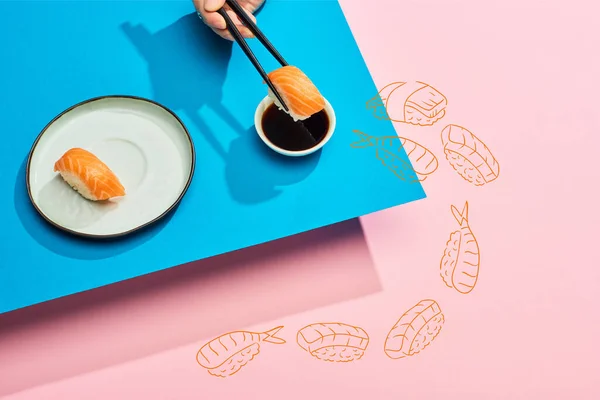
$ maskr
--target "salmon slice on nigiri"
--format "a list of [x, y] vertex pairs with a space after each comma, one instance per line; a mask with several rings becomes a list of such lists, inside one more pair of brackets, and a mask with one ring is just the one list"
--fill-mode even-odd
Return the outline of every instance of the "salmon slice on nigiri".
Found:
[[125, 195], [125, 189], [118, 178], [108, 166], [93, 154], [86, 150], [79, 148], [72, 148], [65, 153], [54, 165], [54, 171], [59, 172], [62, 178], [74, 189], [86, 199], [94, 201], [101, 201]]
[[[284, 66], [273, 71], [268, 74], [269, 78], [279, 93], [289, 109], [288, 113], [295, 121], [307, 119], [316, 113], [322, 111], [325, 107], [325, 100], [317, 88], [307, 75], [298, 68], [294, 66]], [[276, 105], [281, 109], [284, 108], [269, 87], [269, 96], [274, 99]]]

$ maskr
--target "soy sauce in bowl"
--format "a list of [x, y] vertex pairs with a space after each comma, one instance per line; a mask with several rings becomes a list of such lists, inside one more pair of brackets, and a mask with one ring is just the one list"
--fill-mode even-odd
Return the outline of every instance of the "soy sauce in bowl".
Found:
[[330, 128], [330, 119], [325, 109], [302, 121], [296, 121], [288, 114], [283, 110], [281, 110], [273, 103], [266, 108], [262, 117], [261, 126], [265, 136], [271, 143], [280, 148], [289, 151], [302, 151], [310, 149], [318, 145], [326, 136]]

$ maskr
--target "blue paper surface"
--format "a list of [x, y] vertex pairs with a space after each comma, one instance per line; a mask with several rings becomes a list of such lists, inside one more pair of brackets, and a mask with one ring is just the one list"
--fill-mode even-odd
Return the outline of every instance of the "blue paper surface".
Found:
[[[376, 120], [364, 105], [377, 91], [339, 6], [336, 1], [285, 1], [269, 0], [258, 16], [260, 27], [288, 61], [304, 70], [334, 107], [337, 117], [337, 131], [324, 150], [313, 157], [294, 159], [282, 157], [268, 149], [256, 135], [253, 125], [254, 109], [268, 91], [254, 68], [237, 45], [224, 41], [205, 28], [195, 14], [191, 1], [0, 2], [0, 46], [3, 54], [0, 66], [0, 124], [2, 128], [0, 185], [0, 313], [193, 261], [321, 227], [425, 197], [422, 185], [402, 181], [382, 166], [370, 149], [352, 149], [349, 144], [358, 140], [352, 131], [356, 129], [378, 136], [397, 135], [391, 122]], [[183, 120], [194, 140], [197, 156], [196, 172], [191, 187], [176, 212], [154, 226], [135, 235], [108, 243], [79, 239], [60, 232], [45, 223], [30, 204], [25, 185], [25, 162], [33, 141], [48, 122], [65, 109], [88, 98], [111, 94], [125, 94], [150, 98], [172, 109]], [[267, 71], [279, 66], [256, 39], [250, 44]]]

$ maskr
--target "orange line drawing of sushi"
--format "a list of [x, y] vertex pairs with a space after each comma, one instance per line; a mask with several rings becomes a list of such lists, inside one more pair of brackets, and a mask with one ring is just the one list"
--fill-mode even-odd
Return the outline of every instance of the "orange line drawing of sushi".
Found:
[[387, 356], [392, 359], [399, 359], [415, 355], [430, 345], [440, 332], [445, 321], [444, 316], [438, 303], [434, 300], [426, 299], [421, 301], [403, 314], [387, 335], [384, 346], [384, 351]]
[[382, 120], [388, 120], [422, 126], [428, 126], [432, 125], [445, 116], [445, 109], [448, 103], [447, 98], [437, 90], [426, 83], [416, 81], [414, 82], [394, 82], [387, 85], [375, 96], [366, 103], [367, 109], [372, 110], [375, 118]]
[[472, 232], [468, 222], [468, 202], [466, 202], [461, 213], [453, 204], [451, 210], [454, 217], [460, 226], [460, 229], [453, 232], [447, 241], [445, 251], [440, 263], [440, 274], [446, 285], [462, 294], [468, 294], [473, 290], [477, 282], [479, 273], [480, 257], [479, 247], [476, 239]]
[[471, 132], [465, 128], [457, 125], [450, 124], [443, 129], [441, 134], [441, 138], [446, 158], [455, 171], [465, 180], [477, 186], [481, 186], [491, 182], [498, 178], [500, 172], [500, 168], [499, 164], [487, 146]]
[[276, 344], [284, 344], [286, 341], [275, 336], [284, 326], [279, 326], [268, 331], [259, 333], [244, 331], [237, 331], [228, 333], [220, 336], [212, 340], [200, 348], [196, 355], [196, 359], [199, 365], [206, 369], [211, 375], [224, 378], [236, 374], [256, 356], [260, 351], [260, 343], [264, 342]]
[[[414, 183], [419, 181], [423, 181], [430, 175], [438, 169], [438, 161], [436, 156], [429, 150], [423, 146], [409, 139], [396, 136], [388, 136], [378, 137], [372, 136], [358, 130], [352, 131], [362, 139], [351, 144], [352, 148], [363, 148], [372, 147], [376, 149], [376, 156], [378, 160], [400, 179]], [[400, 150], [404, 149], [412, 165], [399, 155]]]
[[340, 323], [315, 323], [302, 328], [297, 335], [297, 342], [300, 347], [316, 358], [324, 361], [335, 362], [350, 362], [358, 360], [363, 356], [367, 348], [369, 341], [369, 336], [362, 328]]

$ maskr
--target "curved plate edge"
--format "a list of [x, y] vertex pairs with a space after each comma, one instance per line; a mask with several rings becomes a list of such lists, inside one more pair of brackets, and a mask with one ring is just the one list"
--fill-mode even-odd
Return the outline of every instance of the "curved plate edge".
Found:
[[[95, 239], [99, 240], [120, 238], [140, 231], [151, 226], [175, 210], [182, 200], [191, 185], [195, 171], [196, 163], [196, 156], [195, 145], [187, 127], [175, 112], [169, 108], [153, 100], [139, 96], [129, 95], [104, 95], [87, 99], [71, 106], [61, 112], [48, 122], [37, 136], [29, 152], [27, 160], [25, 177], [28, 196], [31, 203], [38, 214], [53, 227], [72, 235], [88, 239]], [[189, 176], [183, 189], [174, 203], [169, 206], [164, 212], [155, 218], [130, 230], [113, 234], [104, 235], [90, 234], [79, 232], [65, 227], [53, 221], [45, 215], [35, 202], [31, 193], [30, 176], [30, 169], [32, 156], [39, 142], [48, 128], [64, 115], [81, 106], [97, 101], [111, 98], [114, 99], [126, 99], [147, 102], [163, 109], [173, 116], [183, 129], [187, 137], [191, 151], [191, 162]]]

